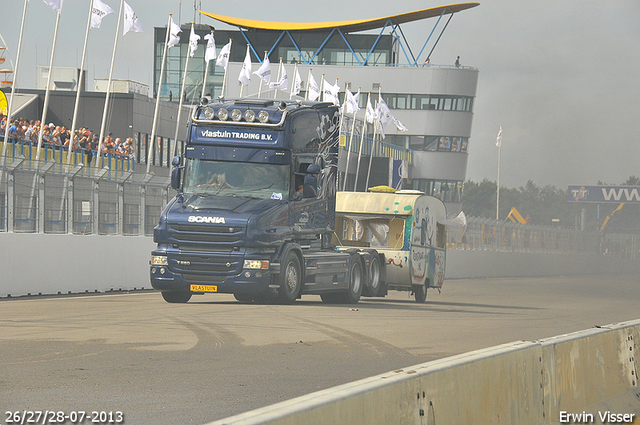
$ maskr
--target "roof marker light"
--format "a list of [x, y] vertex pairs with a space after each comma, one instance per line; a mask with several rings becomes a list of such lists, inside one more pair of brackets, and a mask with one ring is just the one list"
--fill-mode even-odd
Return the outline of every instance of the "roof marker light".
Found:
[[261, 110], [258, 115], [258, 120], [263, 124], [265, 124], [269, 122], [269, 115], [267, 111], [263, 110]]

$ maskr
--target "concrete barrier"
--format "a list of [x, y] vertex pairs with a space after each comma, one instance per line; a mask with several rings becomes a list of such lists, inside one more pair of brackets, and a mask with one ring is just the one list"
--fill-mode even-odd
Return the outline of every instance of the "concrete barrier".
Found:
[[612, 256], [593, 253], [536, 253], [448, 249], [447, 253], [446, 266], [446, 278], [450, 279], [467, 278], [506, 277], [537, 277], [567, 275], [605, 274], [612, 275], [619, 274], [640, 273], [640, 262], [616, 258]]
[[[261, 424], [284, 425], [303, 424], [307, 425], [342, 424], [356, 425], [421, 424], [505, 424], [532, 425], [570, 423], [640, 423], [640, 390], [638, 385], [640, 320], [532, 342], [520, 341], [406, 368], [318, 392], [214, 422], [209, 425], [252, 425]], [[567, 415], [582, 415], [583, 420]]]
[[0, 233], [0, 297], [34, 294], [80, 293], [86, 292], [151, 288], [149, 277], [149, 266], [150, 252], [155, 246], [151, 237], [38, 234]]
[[[0, 232], [0, 268], [2, 275], [0, 282], [0, 297], [34, 294], [50, 294], [150, 288], [148, 269], [150, 253], [155, 246], [151, 237], [131, 236], [117, 236], [11, 233]], [[640, 264], [611, 257], [594, 254], [561, 254], [447, 250], [447, 279], [498, 277], [536, 277], [562, 275], [640, 273]]]

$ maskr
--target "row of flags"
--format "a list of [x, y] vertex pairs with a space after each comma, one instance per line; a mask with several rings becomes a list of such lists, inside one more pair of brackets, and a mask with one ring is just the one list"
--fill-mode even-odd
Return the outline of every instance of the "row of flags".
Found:
[[[279, 67], [279, 77], [277, 81], [271, 81], [271, 63], [267, 55], [257, 70], [252, 72], [252, 64], [249, 46], [247, 46], [247, 51], [237, 80], [244, 86], [248, 86], [252, 80], [252, 75], [255, 75], [272, 89], [284, 91], [288, 89], [288, 79], [286, 68], [281, 61]], [[388, 106], [380, 94], [375, 110], [372, 106], [369, 95], [366, 111], [366, 120], [371, 124], [377, 121], [382, 137], [385, 137], [384, 129], [392, 122], [399, 131], [409, 131], [391, 112]], [[322, 94], [322, 102], [331, 102], [340, 107], [339, 95], [341, 87], [337, 84], [332, 84], [323, 78], [322, 90], [309, 70], [307, 92], [307, 98], [312, 101], [318, 100]], [[215, 59], [217, 66], [223, 66], [226, 73], [231, 45], [231, 41], [225, 45], [216, 60], [214, 36], [210, 34], [204, 37], [208, 40], [205, 60], [209, 61]], [[354, 95], [347, 87], [345, 94], [343, 109], [345, 113], [354, 115], [360, 110], [359, 103], [360, 91]], [[291, 95], [298, 95], [302, 89], [303, 82], [296, 65], [294, 84], [291, 91]], [[192, 29], [190, 40], [190, 45], [197, 47], [197, 41], [200, 37], [194, 34]]]
[[[249, 45], [237, 80], [244, 86], [248, 86], [252, 80], [252, 75], [256, 75], [259, 79], [271, 89], [284, 91], [289, 89], [288, 77], [285, 65], [280, 61], [277, 81], [272, 81], [271, 64], [267, 55], [256, 71], [252, 71], [252, 63]], [[374, 109], [369, 95], [366, 108], [366, 120], [370, 123], [376, 122], [383, 137], [386, 126], [393, 123], [399, 131], [407, 131], [406, 127], [393, 115], [381, 95], [379, 94], [376, 108]], [[322, 95], [322, 101], [340, 105], [339, 97], [340, 89], [339, 84], [330, 84], [323, 76], [321, 88], [309, 70], [307, 90], [307, 98], [312, 101], [317, 101]], [[204, 59], [208, 62], [215, 60], [217, 66], [223, 67], [226, 74], [231, 48], [231, 40], [217, 53], [213, 33], [203, 36], [207, 43]], [[116, 12], [112, 8], [101, 0], [92, 0], [91, 28], [100, 28], [103, 17]], [[124, 1], [124, 27], [123, 36], [130, 31], [139, 32], [145, 31], [134, 10]], [[345, 89], [344, 113], [355, 115], [359, 110], [359, 98], [360, 92], [353, 94], [349, 89]], [[171, 48], [179, 43], [182, 29], [170, 18], [169, 35], [167, 47]], [[192, 25], [189, 40], [189, 56], [193, 57], [198, 47], [200, 36], [195, 33]], [[302, 89], [303, 82], [296, 65], [291, 95], [298, 95]], [[63, 0], [42, 0], [54, 11], [61, 12]]]
[[[105, 16], [116, 12], [111, 7], [100, 0], [93, 0], [92, 5], [91, 28], [100, 28], [102, 20]], [[129, 31], [138, 32], [143, 32], [144, 29], [137, 16], [131, 7], [124, 1], [124, 30], [123, 35], [126, 35]], [[55, 12], [62, 12], [63, 0], [42, 0]]]

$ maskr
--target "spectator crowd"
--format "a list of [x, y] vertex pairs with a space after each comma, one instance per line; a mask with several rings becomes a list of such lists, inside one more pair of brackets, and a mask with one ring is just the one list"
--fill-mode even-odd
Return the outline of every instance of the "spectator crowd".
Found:
[[[75, 151], [84, 151], [87, 155], [87, 163], [91, 163], [93, 156], [97, 155], [99, 135], [94, 133], [89, 129], [83, 127], [74, 131], [73, 138], [70, 134], [70, 130], [63, 126], [56, 126], [53, 122], [42, 126], [40, 120], [28, 120], [24, 118], [14, 118], [11, 123], [7, 123], [7, 117], [0, 112], [0, 142], [4, 142], [5, 132], [8, 132], [8, 143], [22, 143], [37, 147], [40, 130], [42, 133], [43, 146], [62, 147], [67, 150], [71, 142], [71, 149]], [[126, 138], [123, 142], [121, 138], [116, 138], [110, 133], [104, 137], [101, 147], [101, 156], [110, 156], [122, 159], [134, 159], [134, 144], [132, 138]]]

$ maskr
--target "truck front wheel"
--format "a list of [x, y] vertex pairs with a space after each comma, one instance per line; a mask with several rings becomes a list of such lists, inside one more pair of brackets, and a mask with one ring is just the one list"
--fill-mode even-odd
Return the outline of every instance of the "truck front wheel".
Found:
[[281, 270], [279, 278], [279, 289], [278, 298], [282, 303], [291, 304], [296, 300], [301, 289], [302, 277], [300, 261], [296, 254], [289, 251], [281, 265]]
[[164, 291], [160, 293], [166, 302], [171, 303], [185, 303], [189, 301], [193, 293], [184, 291], [180, 292], [176, 291]]

